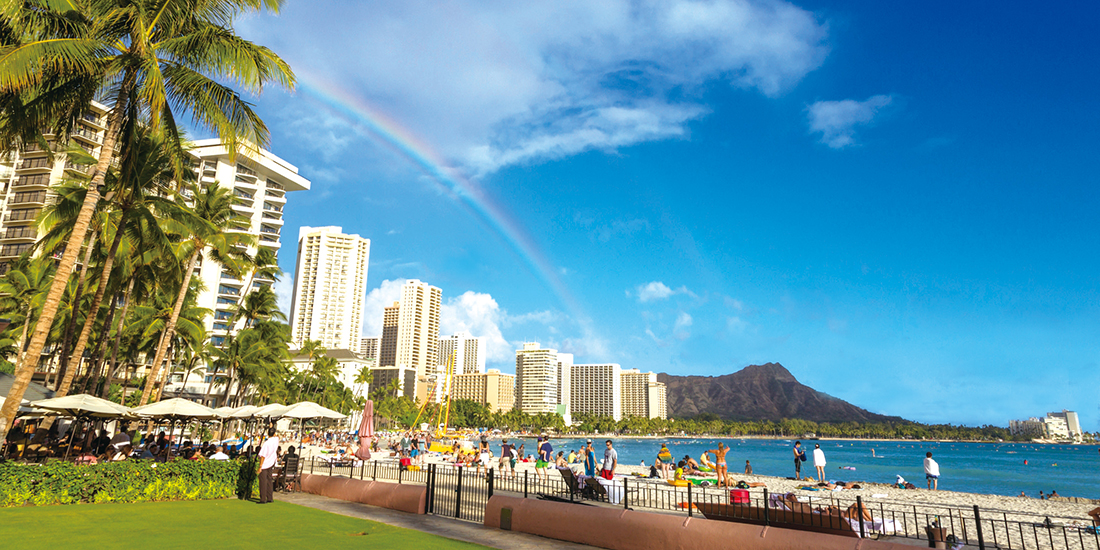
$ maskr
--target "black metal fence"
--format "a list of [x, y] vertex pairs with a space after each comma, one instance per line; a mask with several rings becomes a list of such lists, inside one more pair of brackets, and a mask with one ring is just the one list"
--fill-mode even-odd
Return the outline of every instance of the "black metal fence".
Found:
[[783, 495], [753, 490], [745, 502], [732, 502], [729, 490], [690, 485], [678, 488], [658, 479], [620, 478], [609, 488], [592, 481], [584, 482], [551, 469], [546, 476], [529, 471], [513, 472], [492, 469], [436, 464], [407, 468], [395, 461], [377, 460], [354, 465], [314, 461], [302, 467], [309, 473], [427, 485], [427, 513], [479, 523], [483, 522], [485, 505], [493, 494], [593, 504], [709, 518], [855, 536], [889, 539], [893, 537], [954, 542], [982, 549], [1045, 550], [1100, 550], [1100, 533], [1084, 519], [1041, 516], [1014, 511], [917, 504], [881, 499], [866, 502], [862, 497], [830, 492], [826, 497]]

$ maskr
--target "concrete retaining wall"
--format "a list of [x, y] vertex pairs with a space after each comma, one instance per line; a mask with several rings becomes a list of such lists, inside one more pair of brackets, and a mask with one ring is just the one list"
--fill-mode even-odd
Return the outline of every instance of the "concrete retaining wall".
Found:
[[614, 550], [711, 550], [733, 547], [746, 550], [911, 550], [913, 546], [770, 527], [679, 516], [511, 497], [493, 496], [487, 504], [484, 525], [500, 529], [502, 518], [515, 531]]
[[426, 486], [406, 485], [368, 480], [359, 480], [318, 475], [303, 474], [301, 483], [302, 491], [347, 501], [356, 502], [417, 514], [425, 514], [427, 493]]

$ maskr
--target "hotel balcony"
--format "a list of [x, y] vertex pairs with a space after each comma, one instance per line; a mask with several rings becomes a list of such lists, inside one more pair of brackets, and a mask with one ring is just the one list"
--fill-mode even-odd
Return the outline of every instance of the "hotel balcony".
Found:
[[93, 144], [97, 146], [101, 144], [102, 138], [99, 132], [88, 126], [81, 125], [74, 128], [71, 135], [75, 138]]
[[268, 193], [264, 198], [265, 201], [278, 205], [285, 205], [286, 199], [284, 195], [273, 195], [269, 190]]
[[32, 226], [15, 226], [6, 229], [3, 234], [0, 234], [0, 240], [7, 242], [16, 242], [23, 241], [34, 242], [37, 238], [37, 230]]
[[51, 171], [54, 163], [46, 157], [40, 157], [38, 158], [28, 158], [22, 161], [16, 168], [17, 172], [21, 174], [26, 173], [47, 173]]
[[282, 226], [284, 224], [284, 220], [282, 219], [281, 214], [275, 213], [270, 212], [265, 210], [262, 214], [262, 223], [266, 224], [270, 224]]

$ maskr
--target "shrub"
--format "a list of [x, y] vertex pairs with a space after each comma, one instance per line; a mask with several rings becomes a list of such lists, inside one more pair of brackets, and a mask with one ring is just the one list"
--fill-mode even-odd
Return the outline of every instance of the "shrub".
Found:
[[190, 461], [178, 459], [164, 464], [146, 460], [131, 460], [90, 465], [78, 465], [62, 461], [55, 461], [44, 464], [0, 463], [0, 507], [86, 503], [162, 501], [167, 500], [197, 500], [252, 496], [258, 489], [254, 461]]

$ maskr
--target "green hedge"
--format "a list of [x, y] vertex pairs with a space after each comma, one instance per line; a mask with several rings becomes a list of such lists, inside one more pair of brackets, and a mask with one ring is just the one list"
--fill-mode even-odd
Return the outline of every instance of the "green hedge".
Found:
[[131, 460], [91, 465], [77, 465], [63, 461], [55, 461], [44, 464], [0, 463], [0, 507], [86, 503], [164, 501], [173, 500], [200, 500], [250, 496], [256, 494], [258, 489], [254, 462], [240, 461], [198, 461], [176, 460], [166, 463], [156, 463], [150, 460]]

